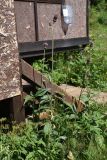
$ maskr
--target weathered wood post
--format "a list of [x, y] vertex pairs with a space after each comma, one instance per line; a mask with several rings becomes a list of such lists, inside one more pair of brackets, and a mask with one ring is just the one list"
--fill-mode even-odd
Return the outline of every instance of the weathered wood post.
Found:
[[[11, 119], [16, 121], [19, 122], [24, 120], [25, 119], [25, 115], [22, 101], [21, 90], [20, 71], [20, 67], [18, 47], [16, 32], [16, 26], [14, 10], [14, 0], [1, 0], [0, 3], [0, 101], [3, 100], [7, 100], [8, 102], [8, 106], [5, 106], [4, 106], [6, 111], [7, 109], [7, 107], [10, 107], [10, 115]], [[2, 107], [2, 103], [0, 103], [1, 106], [0, 107]]]

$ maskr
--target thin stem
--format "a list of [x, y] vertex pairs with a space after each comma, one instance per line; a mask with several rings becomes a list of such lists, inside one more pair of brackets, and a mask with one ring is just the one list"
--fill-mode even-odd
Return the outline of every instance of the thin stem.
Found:
[[[53, 77], [54, 63], [54, 29], [52, 24], [51, 28], [52, 32], [52, 67], [51, 70], [52, 68], [51, 72], [52, 72], [51, 82], [53, 82]], [[51, 100], [51, 107], [52, 107], [53, 93], [53, 84], [51, 87], [51, 97], [52, 95]]]
[[52, 27], [52, 82], [53, 80], [53, 74], [54, 62], [54, 33], [53, 24]]
[[46, 52], [45, 48], [44, 48], [43, 61], [43, 74], [45, 70], [45, 64]]

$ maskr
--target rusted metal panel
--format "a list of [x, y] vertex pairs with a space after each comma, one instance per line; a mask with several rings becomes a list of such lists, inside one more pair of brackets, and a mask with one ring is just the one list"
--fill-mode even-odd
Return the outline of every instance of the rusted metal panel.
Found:
[[15, 17], [14, 12], [14, 1], [12, 0], [5, 0], [1, 1], [0, 2], [0, 100], [16, 96], [21, 94], [20, 87], [20, 81], [19, 64], [19, 57], [17, 40], [16, 33]]
[[[67, 34], [65, 36], [62, 28], [63, 28], [61, 20], [61, 4], [53, 4], [39, 3], [37, 4], [38, 22], [38, 28], [39, 40], [48, 40], [52, 39], [52, 31], [55, 39], [67, 39], [71, 38], [86, 37], [87, 35], [86, 17], [86, 10], [87, 4], [86, 6], [87, 0], [65, 0], [67, 5], [68, 4], [71, 5], [73, 9], [73, 22], [72, 24], [68, 26]], [[53, 18], [56, 14], [58, 18], [56, 22], [53, 27], [53, 31], [52, 30], [50, 26], [50, 22], [51, 24], [53, 20]]]
[[36, 41], [35, 25], [34, 9], [34, 2], [27, 2], [19, 1], [15, 1], [15, 10], [16, 18], [17, 26], [18, 42], [32, 42]]

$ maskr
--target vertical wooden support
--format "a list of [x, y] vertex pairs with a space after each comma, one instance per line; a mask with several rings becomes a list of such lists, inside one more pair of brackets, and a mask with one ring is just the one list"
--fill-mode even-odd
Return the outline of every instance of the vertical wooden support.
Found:
[[[20, 70], [19, 54], [18, 50], [18, 46], [16, 29], [16, 25], [14, 9], [14, 0], [3, 0], [1, 1], [0, 2], [0, 101], [5, 100], [4, 105], [5, 109], [4, 111], [8, 112], [9, 110], [10, 109], [11, 115], [11, 119], [17, 122], [20, 122], [24, 120], [25, 118], [24, 109], [22, 105], [21, 91], [20, 78], [21, 77]], [[8, 109], [5, 107], [7, 107], [11, 107]], [[1, 104], [2, 106], [2, 101]]]
[[16, 121], [16, 123], [19, 123], [25, 120], [25, 110], [23, 106], [23, 100], [21, 96], [22, 95], [17, 95], [19, 96], [12, 97], [10, 100], [10, 117], [12, 121]]

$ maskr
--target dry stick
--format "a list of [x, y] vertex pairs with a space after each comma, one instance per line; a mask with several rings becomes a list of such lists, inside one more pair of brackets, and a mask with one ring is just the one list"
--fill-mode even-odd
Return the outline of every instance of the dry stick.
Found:
[[[53, 72], [54, 60], [54, 33], [53, 24], [52, 27], [52, 78], [53, 78]], [[53, 79], [52, 79], [52, 80], [53, 80]]]
[[[66, 79], [65, 82], [66, 80], [65, 85], [66, 85], [65, 88], [64, 92], [66, 93], [67, 87], [67, 78], [68, 74], [67, 74]], [[67, 64], [67, 73], [68, 73], [68, 62]], [[66, 35], [65, 36], [66, 38]]]
[[46, 88], [45, 80], [43, 80], [43, 75], [45, 72], [45, 66], [46, 54], [46, 50], [48, 46], [48, 43], [45, 43], [43, 44], [44, 46], [43, 58], [43, 62], [42, 73], [43, 73], [42, 76], [41, 81], [42, 81], [41, 83], [44, 87], [44, 84]]
[[43, 59], [43, 74], [45, 70], [45, 62], [46, 50], [44, 46], [44, 50]]
[[[46, 46], [45, 45], [47, 44], [44, 44], [44, 48], [43, 57], [43, 61], [42, 74], [44, 74], [45, 70], [45, 66], [44, 68], [45, 65], [45, 61], [46, 53]], [[43, 83], [44, 83], [43, 75], [41, 77], [41, 84], [44, 85]]]
[[[51, 80], [53, 83], [53, 74], [54, 60], [54, 32], [53, 23], [51, 27], [52, 31], [52, 66], [51, 70], [52, 68], [52, 73]], [[52, 107], [53, 93], [53, 86], [51, 86], [52, 90], [52, 92], [51, 97], [52, 95], [51, 100], [51, 107]]]
[[[79, 97], [79, 102], [81, 99], [81, 97], [84, 91], [84, 88], [81, 88], [80, 94]], [[87, 75], [87, 71], [86, 69], [85, 75], [83, 79], [83, 83], [84, 85]]]

